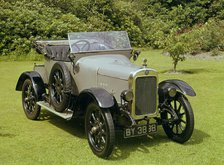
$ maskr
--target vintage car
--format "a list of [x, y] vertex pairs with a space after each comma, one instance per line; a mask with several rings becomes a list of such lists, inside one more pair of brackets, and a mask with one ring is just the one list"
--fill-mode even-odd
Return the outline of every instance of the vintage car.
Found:
[[44, 55], [44, 65], [34, 65], [34, 70], [22, 73], [16, 86], [16, 91], [22, 91], [22, 105], [27, 118], [34, 120], [39, 118], [41, 107], [67, 120], [80, 117], [84, 119], [86, 135], [90, 146], [94, 154], [102, 158], [106, 158], [110, 156], [114, 146], [116, 130], [122, 130], [124, 138], [146, 135], [157, 131], [157, 126], [162, 125], [165, 132], [169, 138], [179, 143], [183, 143], [189, 140], [192, 134], [194, 127], [194, 115], [190, 104], [186, 96], [196, 96], [195, 92], [186, 82], [176, 79], [166, 80], [159, 83], [157, 72], [153, 69], [147, 68], [147, 62], [145, 59], [142, 66], [135, 65], [130, 60], [132, 57], [135, 61], [141, 52], [132, 50], [127, 33], [124, 31], [112, 31], [108, 32], [80, 32], [68, 34], [68, 40], [56, 40], [38, 41], [34, 42], [35, 47], [38, 52]]

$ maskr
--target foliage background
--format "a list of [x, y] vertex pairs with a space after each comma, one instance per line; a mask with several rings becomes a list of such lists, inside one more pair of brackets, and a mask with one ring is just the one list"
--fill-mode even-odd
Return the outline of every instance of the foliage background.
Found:
[[224, 0], [159, 0], [0, 0], [0, 55], [3, 56], [13, 55], [17, 57], [21, 55], [29, 53], [31, 49], [32, 41], [39, 39], [59, 39], [66, 38], [67, 32], [88, 31], [126, 30], [129, 34], [133, 46], [141, 47], [164, 48], [169, 52], [175, 52], [180, 50], [184, 52], [196, 53], [201, 51], [220, 50], [224, 50], [224, 24], [223, 20], [224, 16]]

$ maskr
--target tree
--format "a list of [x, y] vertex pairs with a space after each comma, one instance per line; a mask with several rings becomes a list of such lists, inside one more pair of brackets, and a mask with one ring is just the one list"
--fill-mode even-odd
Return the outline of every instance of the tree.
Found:
[[185, 58], [185, 54], [191, 52], [192, 44], [192, 43], [189, 39], [188, 35], [185, 34], [179, 35], [175, 32], [171, 32], [171, 34], [167, 37], [166, 41], [166, 45], [165, 50], [166, 51], [168, 52], [170, 57], [172, 58], [173, 64], [173, 71], [176, 72], [178, 63], [181, 61], [183, 61], [187, 58]]
[[172, 59], [173, 63], [173, 71], [176, 72], [177, 67], [177, 63], [178, 65], [179, 61], [183, 61], [185, 60], [185, 56], [184, 56], [188, 51], [183, 43], [179, 42], [178, 42], [172, 46], [168, 47], [167, 50], [167, 51]]

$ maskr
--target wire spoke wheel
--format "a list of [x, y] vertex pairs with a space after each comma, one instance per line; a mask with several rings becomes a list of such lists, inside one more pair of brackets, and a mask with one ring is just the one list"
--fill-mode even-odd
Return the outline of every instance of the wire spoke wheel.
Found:
[[[171, 100], [170, 104], [169, 102], [171, 108], [175, 111], [178, 117], [178, 120], [175, 122], [171, 122], [173, 123], [169, 124], [170, 129], [172, 130], [174, 134], [179, 134], [179, 135], [183, 133], [186, 128], [187, 121], [186, 120], [186, 115], [185, 110], [182, 104], [179, 100]], [[170, 120], [172, 119], [171, 115], [168, 115], [167, 119]]]
[[61, 112], [65, 110], [68, 107], [69, 103], [71, 87], [71, 77], [69, 71], [67, 67], [64, 63], [60, 62], [56, 62], [52, 68], [49, 79], [49, 91], [51, 104], [52, 104], [56, 111]]
[[87, 108], [86, 116], [85, 119], [85, 123], [86, 133], [88, 140], [90, 146], [93, 152], [98, 156], [103, 158], [107, 158], [111, 153], [113, 148], [115, 135], [114, 134], [114, 126], [113, 122], [112, 117], [109, 110], [107, 109], [103, 109], [103, 110], [95, 104], [91, 103]]
[[90, 123], [88, 129], [90, 133], [92, 143], [94, 143], [97, 150], [103, 150], [105, 147], [107, 138], [105, 133], [106, 131], [104, 130], [106, 130], [104, 118], [102, 112], [98, 111], [94, 111], [91, 113], [91, 117], [89, 121]]
[[163, 111], [165, 112], [161, 113], [161, 118], [169, 122], [164, 123], [163, 126], [164, 130], [168, 137], [177, 142], [182, 143], [186, 142], [191, 136], [193, 132], [194, 126], [194, 117], [193, 112], [191, 106], [189, 102], [185, 96], [179, 93], [178, 93], [176, 97], [166, 102], [167, 106], [173, 110], [176, 114], [178, 118], [177, 120], [174, 120], [174, 117], [167, 111]]
[[39, 117], [40, 111], [40, 106], [39, 106], [36, 104], [37, 100], [33, 86], [33, 85], [30, 79], [26, 79], [24, 82], [22, 89], [22, 102], [24, 111], [27, 117], [27, 118], [32, 119], [32, 120], [37, 119], [38, 115]]
[[63, 101], [63, 95], [64, 87], [63, 76], [60, 70], [56, 70], [53, 74], [52, 90], [53, 95], [56, 102], [59, 104]]

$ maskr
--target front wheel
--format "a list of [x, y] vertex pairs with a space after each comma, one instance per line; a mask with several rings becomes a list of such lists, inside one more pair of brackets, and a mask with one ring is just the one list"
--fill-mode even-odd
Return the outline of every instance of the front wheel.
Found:
[[102, 109], [97, 105], [93, 103], [92, 103], [88, 105], [87, 110], [85, 117], [85, 127], [86, 133], [90, 147], [95, 155], [102, 158], [107, 158], [111, 153], [112, 152], [115, 139], [114, 125], [112, 117], [110, 111], [107, 109]]
[[166, 106], [167, 106], [173, 110], [177, 115], [178, 119], [177, 120], [173, 120], [173, 116], [167, 111], [163, 111], [161, 114], [161, 118], [166, 121], [163, 125], [164, 130], [168, 137], [173, 140], [179, 143], [183, 143], [189, 140], [193, 132], [194, 126], [194, 115], [191, 106], [189, 102], [185, 96], [179, 93], [178, 93], [176, 97], [173, 98], [173, 99], [166, 102]]

